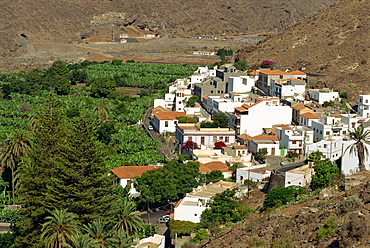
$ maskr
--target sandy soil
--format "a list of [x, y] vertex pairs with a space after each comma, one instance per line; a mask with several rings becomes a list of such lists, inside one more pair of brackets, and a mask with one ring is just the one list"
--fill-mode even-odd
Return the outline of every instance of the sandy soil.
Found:
[[[85, 60], [96, 61], [110, 61], [115, 58], [125, 60], [134, 60], [138, 62], [165, 63], [196, 64], [202, 65], [207, 64], [213, 64], [219, 60], [219, 56], [205, 56], [193, 55], [193, 51], [216, 51], [221, 48], [237, 50], [245, 46], [245, 44], [235, 39], [216, 40], [210, 39], [182, 38], [177, 38], [164, 37], [156, 39], [140, 40], [136, 43], [91, 42], [72, 44], [54, 44], [40, 43], [28, 44], [25, 49], [25, 53], [21, 57], [4, 59], [0, 60], [0, 71], [25, 70], [29, 70], [35, 68], [48, 68], [55, 60], [62, 60], [71, 63], [81, 62]], [[243, 37], [237, 37], [240, 41]]]

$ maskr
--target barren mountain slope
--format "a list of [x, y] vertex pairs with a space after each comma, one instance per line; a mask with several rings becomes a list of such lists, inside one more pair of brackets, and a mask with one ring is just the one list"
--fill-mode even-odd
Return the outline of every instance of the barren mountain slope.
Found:
[[[239, 54], [239, 59], [245, 59], [251, 63], [267, 59], [275, 61], [279, 63], [282, 69], [288, 68], [295, 69], [305, 69], [306, 72], [324, 74], [328, 76], [322, 80], [340, 90], [356, 94], [370, 94], [370, 88], [368, 88], [370, 55], [370, 20], [369, 15], [370, 1], [366, 0], [342, 0], [330, 8], [324, 10], [318, 14], [295, 25], [283, 32], [272, 37], [258, 45], [255, 49], [247, 48]], [[350, 83], [357, 85], [355, 88], [347, 87]]]
[[351, 247], [366, 248], [370, 246], [370, 214], [369, 210], [370, 204], [370, 184], [369, 182], [370, 176], [369, 172], [362, 172], [350, 176], [347, 182], [357, 186], [347, 187], [346, 191], [340, 191], [333, 189], [326, 189], [321, 194], [298, 204], [294, 205], [271, 214], [265, 213], [260, 213], [250, 214], [246, 216], [245, 220], [238, 223], [228, 230], [223, 233], [202, 241], [198, 248], [230, 247], [237, 248], [272, 247], [276, 248], [278, 247], [291, 248], [295, 247], [306, 248], [319, 247], [344, 248]]
[[129, 25], [161, 33], [205, 35], [227, 33], [245, 33], [274, 32], [316, 13], [337, 1], [335, 0], [290, 0], [286, 1], [276, 0], [264, 0], [260, 1], [254, 0], [243, 1], [231, 0], [226, 2], [211, 0], [202, 1], [188, 0], [154, 0], [150, 1], [140, 0], [135, 1], [119, 0], [36, 0], [1, 0], [0, 5], [0, 56], [16, 56], [26, 52], [30, 47], [26, 44], [43, 43], [56, 43], [77, 42], [83, 37], [95, 36], [108, 37], [113, 29], [117, 29]]

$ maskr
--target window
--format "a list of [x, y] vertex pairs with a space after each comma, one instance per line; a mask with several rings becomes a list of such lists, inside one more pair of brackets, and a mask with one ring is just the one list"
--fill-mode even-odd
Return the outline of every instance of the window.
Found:
[[168, 121], [165, 121], [165, 127], [168, 127]]
[[366, 98], [365, 103], [368, 103], [368, 99], [367, 100]]
[[343, 131], [344, 136], [346, 133], [346, 131]]
[[324, 144], [324, 148], [327, 148], [327, 144]]
[[204, 145], [205, 141], [205, 137], [201, 137], [201, 144]]
[[296, 144], [297, 142], [296, 141], [292, 141], [292, 144]]
[[211, 93], [213, 93], [213, 90], [211, 90]]
[[197, 213], [195, 213], [194, 216], [197, 216]]
[[183, 102], [179, 101], [178, 104], [181, 104]]
[[330, 135], [330, 131], [326, 131], [326, 135]]
[[225, 137], [225, 142], [228, 143], [229, 141], [229, 137]]
[[188, 141], [192, 141], [192, 137], [188, 137]]
[[275, 149], [274, 146], [271, 150], [271, 155], [275, 155]]
[[219, 137], [219, 138], [222, 142], [223, 138], [223, 137]]

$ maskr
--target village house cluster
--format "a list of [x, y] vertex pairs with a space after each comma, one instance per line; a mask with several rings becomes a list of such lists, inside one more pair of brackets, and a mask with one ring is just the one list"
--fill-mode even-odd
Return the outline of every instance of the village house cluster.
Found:
[[[348, 132], [361, 125], [366, 128], [370, 125], [370, 95], [359, 95], [358, 100], [358, 108], [357, 113], [342, 111], [332, 106], [322, 107], [327, 103], [340, 101], [339, 93], [328, 88], [318, 89], [307, 89], [308, 75], [301, 71], [287, 71], [264, 69], [247, 72], [238, 71], [233, 65], [225, 65], [218, 68], [199, 67], [190, 78], [176, 80], [170, 87], [164, 99], [155, 99], [151, 117], [151, 125], [156, 133], [176, 136], [176, 148], [182, 153], [190, 154], [193, 161], [200, 161], [200, 172], [204, 173], [219, 169], [225, 178], [233, 176], [228, 168], [238, 162], [244, 166], [236, 170], [236, 183], [230, 184], [224, 182], [219, 185], [200, 187], [188, 195], [176, 205], [174, 217], [177, 220], [186, 220], [199, 223], [201, 213], [206, 207], [211, 197], [217, 192], [243, 184], [246, 179], [262, 183], [277, 177], [282, 177], [280, 188], [293, 185], [308, 186], [314, 172], [311, 164], [283, 168], [286, 157], [302, 160], [315, 151], [321, 151], [324, 157], [333, 161], [341, 159], [341, 170], [346, 175], [358, 172], [357, 156], [348, 153], [345, 149], [354, 142], [349, 139]], [[217, 114], [225, 114], [229, 122], [229, 127], [202, 128], [200, 123], [204, 121], [212, 121], [212, 117]], [[122, 186], [131, 185], [131, 179], [142, 174], [143, 170], [133, 168], [138, 173], [130, 175], [120, 172], [117, 168], [112, 171], [121, 181]], [[194, 95], [198, 96], [198, 103], [189, 107], [188, 100]], [[261, 163], [260, 150], [273, 159]], [[190, 149], [182, 150], [183, 145], [190, 143], [195, 146]], [[365, 166], [370, 167], [367, 160]], [[132, 193], [138, 193], [133, 188]]]

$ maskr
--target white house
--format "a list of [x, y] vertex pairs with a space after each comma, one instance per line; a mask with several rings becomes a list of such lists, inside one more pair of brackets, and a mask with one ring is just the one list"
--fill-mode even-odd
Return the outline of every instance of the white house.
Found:
[[174, 132], [176, 131], [176, 127], [178, 123], [178, 117], [188, 117], [192, 118], [194, 116], [189, 116], [184, 112], [179, 112], [164, 110], [163, 108], [159, 107], [152, 111], [151, 123], [153, 127], [154, 130], [159, 133], [168, 132]]
[[169, 87], [169, 93], [165, 93], [165, 99], [155, 99], [154, 102], [154, 108], [160, 106], [166, 109], [177, 111], [182, 112], [180, 111], [184, 111], [186, 103], [186, 100], [190, 98], [192, 94], [190, 87], [190, 82], [186, 79], [178, 79], [170, 86]]
[[303, 126], [311, 128], [312, 126], [312, 122], [315, 121], [319, 121], [321, 120], [321, 116], [318, 115], [311, 112], [307, 112], [300, 114], [298, 117], [298, 124], [301, 126]]
[[370, 95], [359, 95], [358, 98], [358, 109], [357, 111], [359, 115], [363, 117], [370, 118]]
[[314, 142], [318, 142], [318, 141], [326, 139], [330, 139], [335, 136], [346, 136], [348, 133], [348, 125], [342, 122], [341, 117], [340, 115], [334, 115], [332, 116], [322, 116], [321, 120], [319, 121], [312, 121], [312, 128], [314, 132]]
[[325, 102], [334, 101], [338, 101], [340, 100], [338, 92], [334, 92], [334, 91], [327, 88], [322, 88], [324, 89], [309, 89], [308, 91], [308, 95], [310, 99], [319, 103], [319, 104], [323, 104]]
[[285, 172], [285, 187], [292, 186], [292, 185], [305, 187], [309, 185], [311, 181], [312, 177], [314, 173], [314, 169], [308, 164]]
[[201, 218], [200, 218], [203, 211], [209, 207], [210, 202], [211, 198], [217, 194], [221, 193], [228, 189], [232, 189], [236, 187], [236, 184], [233, 182], [227, 182], [222, 181], [212, 184], [212, 183], [204, 186], [200, 186], [192, 191], [194, 192], [188, 194], [182, 199], [177, 203], [174, 209], [174, 220], [189, 221], [196, 223], [200, 222]]
[[292, 120], [292, 111], [291, 107], [280, 104], [280, 99], [275, 97], [258, 97], [253, 104], [244, 104], [240, 107], [236, 107], [233, 114], [229, 116], [231, 120], [232, 128], [236, 130], [237, 134], [241, 134], [245, 133], [249, 135], [254, 136], [262, 133], [264, 128], [272, 128], [272, 126], [279, 124], [291, 124]]
[[234, 112], [234, 107], [239, 107], [243, 104], [242, 99], [244, 98], [240, 95], [232, 93], [229, 94], [225, 94], [220, 96], [206, 96], [202, 97], [202, 104], [205, 109], [210, 113], [215, 114], [230, 112]]
[[160, 168], [164, 168], [163, 167], [162, 165], [156, 165], [152, 166], [121, 166], [110, 170], [111, 174], [115, 175], [117, 178], [116, 183], [123, 187], [129, 187], [129, 194], [132, 196], [136, 196], [140, 194], [134, 187], [134, 185], [132, 181], [135, 177], [140, 176], [145, 172], [148, 171]]
[[178, 143], [180, 147], [187, 141], [191, 141], [196, 143], [201, 149], [205, 149], [208, 147], [214, 147], [214, 143], [218, 141], [223, 141], [226, 145], [230, 145], [230, 144], [235, 142], [235, 131], [231, 129], [227, 128], [201, 128], [194, 124], [178, 124], [176, 128], [176, 138]]
[[238, 168], [236, 172], [236, 182], [241, 184], [245, 184], [244, 183], [245, 180], [249, 180], [257, 182], [266, 181], [270, 176], [273, 169], [269, 167], [268, 167], [264, 164], [261, 165], [251, 166], [248, 167]]
[[300, 71], [292, 71], [292, 72], [276, 70], [265, 69], [260, 71], [259, 72], [259, 77], [256, 83], [256, 86], [267, 94], [269, 94], [272, 80], [294, 79], [304, 79], [308, 76], [306, 74]]
[[253, 86], [255, 86], [255, 83], [256, 81], [254, 77], [246, 76], [241, 76], [237, 77], [230, 77], [228, 78], [227, 87], [227, 92], [235, 92], [240, 93], [251, 92]]
[[281, 154], [279, 141], [276, 135], [262, 135], [261, 136], [257, 136], [251, 137], [248, 143], [248, 150], [253, 154], [257, 154], [260, 149], [262, 149], [266, 148], [267, 152], [266, 156], [267, 155], [284, 155], [286, 154]]
[[334, 161], [338, 159], [342, 156], [343, 145], [343, 141], [342, 137], [331, 137], [333, 138], [328, 138], [317, 142], [312, 144], [309, 144], [305, 145], [305, 153], [307, 156], [311, 153], [317, 151], [319, 151], [323, 153], [323, 158], [328, 158], [332, 161]]
[[298, 79], [281, 79], [277, 80], [271, 80], [270, 89], [270, 95], [273, 96], [279, 97], [280, 99], [293, 100], [304, 100], [305, 98], [305, 94], [306, 90], [305, 88], [306, 84], [304, 80]]
[[310, 129], [306, 127], [298, 126], [285, 126], [283, 127], [277, 127], [276, 129], [276, 133], [279, 138], [280, 143], [280, 147], [281, 146], [285, 148], [289, 151], [292, 151], [300, 155], [304, 153], [304, 145], [307, 144], [312, 144], [313, 142], [313, 130]]
[[209, 77], [215, 77], [216, 75], [216, 68], [210, 69], [206, 66], [204, 67], [198, 67], [196, 71], [190, 77], [190, 82], [192, 86], [191, 89], [195, 83], [200, 83], [204, 81], [204, 79], [208, 78]]

